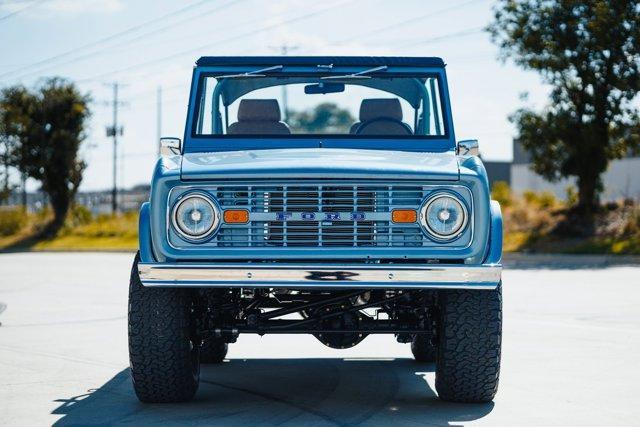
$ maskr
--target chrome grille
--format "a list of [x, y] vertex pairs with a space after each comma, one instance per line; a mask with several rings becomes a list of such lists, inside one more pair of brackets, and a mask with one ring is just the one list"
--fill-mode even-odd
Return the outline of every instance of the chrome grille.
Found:
[[[218, 186], [209, 190], [223, 209], [248, 209], [252, 218], [248, 224], [223, 224], [215, 237], [206, 244], [223, 247], [419, 247], [424, 245], [424, 237], [418, 224], [393, 224], [390, 220], [391, 209], [404, 208], [418, 209], [428, 190], [421, 186], [397, 185], [392, 186], [361, 184], [353, 185], [315, 185], [232, 185]], [[260, 213], [287, 213], [332, 212], [364, 214], [364, 219], [320, 220], [322, 219], [291, 221], [254, 220]]]

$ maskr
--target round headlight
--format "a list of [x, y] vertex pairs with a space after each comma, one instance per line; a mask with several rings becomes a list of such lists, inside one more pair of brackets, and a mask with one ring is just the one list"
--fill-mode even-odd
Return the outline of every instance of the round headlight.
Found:
[[466, 226], [467, 220], [467, 211], [463, 202], [453, 195], [446, 193], [439, 193], [427, 199], [420, 209], [420, 220], [421, 224], [431, 236], [438, 240], [451, 240], [459, 236]]
[[202, 194], [191, 194], [185, 196], [174, 205], [172, 218], [175, 230], [183, 237], [189, 240], [196, 240], [205, 238], [215, 231], [220, 221], [220, 214], [219, 209], [210, 198]]

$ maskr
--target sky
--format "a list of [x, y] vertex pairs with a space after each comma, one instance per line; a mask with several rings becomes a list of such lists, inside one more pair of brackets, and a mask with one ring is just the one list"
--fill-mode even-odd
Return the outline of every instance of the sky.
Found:
[[[20, 83], [33, 88], [46, 77], [59, 76], [76, 82], [81, 91], [91, 95], [93, 113], [81, 155], [88, 164], [80, 190], [85, 191], [107, 189], [112, 185], [112, 140], [106, 136], [105, 127], [112, 122], [113, 83], [118, 82], [120, 106], [117, 117], [124, 130], [118, 149], [118, 186], [127, 188], [140, 184], [148, 184], [157, 155], [158, 128], [157, 91], [162, 86], [161, 132], [163, 136], [183, 136], [191, 72], [195, 61], [201, 56], [232, 55], [277, 55], [282, 45], [291, 46], [290, 55], [353, 55], [440, 56], [446, 63], [456, 135], [458, 139], [478, 139], [484, 160], [511, 160], [514, 128], [508, 121], [509, 114], [525, 105], [539, 108], [545, 105], [548, 90], [537, 74], [498, 59], [498, 50], [484, 29], [492, 20], [495, 2], [490, 0], [454, 0], [445, 2], [432, 0], [334, 0], [316, 1], [294, 0], [269, 1], [263, 0], [0, 0], [0, 88]], [[28, 188], [37, 189], [37, 183], [30, 181]]]

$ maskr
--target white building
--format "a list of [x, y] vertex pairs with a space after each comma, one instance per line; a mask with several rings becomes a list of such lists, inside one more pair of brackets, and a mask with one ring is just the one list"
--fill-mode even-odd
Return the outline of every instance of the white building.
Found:
[[[640, 157], [628, 157], [622, 159], [611, 161], [607, 170], [603, 176], [604, 191], [601, 196], [601, 201], [608, 201], [626, 198], [640, 200]], [[514, 159], [511, 165], [510, 185], [514, 192], [521, 194], [524, 190], [543, 191], [551, 191], [559, 198], [566, 199], [567, 187], [572, 186], [576, 189], [575, 178], [567, 179], [552, 183], [538, 175], [531, 170], [529, 157], [519, 144], [514, 143]]]

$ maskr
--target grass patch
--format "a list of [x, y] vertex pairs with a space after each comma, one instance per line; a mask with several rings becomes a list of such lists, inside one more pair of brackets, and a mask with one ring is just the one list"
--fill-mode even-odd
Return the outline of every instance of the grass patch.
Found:
[[636, 255], [640, 254], [640, 237], [636, 236], [629, 236], [631, 237], [613, 238], [595, 238], [576, 244], [571, 250], [572, 253], [583, 254], [631, 254]]
[[120, 250], [135, 251], [138, 247], [138, 232], [137, 228], [138, 212], [131, 212], [115, 215], [104, 215], [92, 216], [85, 208], [76, 207], [71, 212], [64, 226], [54, 238], [46, 239], [37, 238], [38, 233], [50, 219], [50, 215], [46, 213], [33, 214], [29, 215], [26, 221], [27, 225], [18, 232], [10, 236], [0, 237], [0, 250], [28, 250], [91, 251], [111, 251]]
[[115, 236], [102, 236], [98, 237], [70, 235], [66, 236], [56, 237], [55, 239], [39, 241], [30, 248], [34, 250], [48, 250], [71, 251], [111, 251], [120, 250], [135, 251], [138, 247], [138, 243], [137, 236], [133, 238], [126, 238]]
[[514, 196], [506, 183], [497, 182], [492, 191], [492, 198], [501, 202], [504, 220], [504, 244], [503, 248], [505, 252], [529, 252], [542, 253], [640, 255], [640, 207], [634, 201], [628, 200], [608, 203], [602, 206], [595, 219], [595, 234], [587, 238], [560, 236], [556, 232], [558, 224], [566, 220], [566, 215], [576, 198], [568, 191], [568, 202], [556, 199], [550, 192], [537, 193], [530, 191], [525, 192], [520, 196]]

